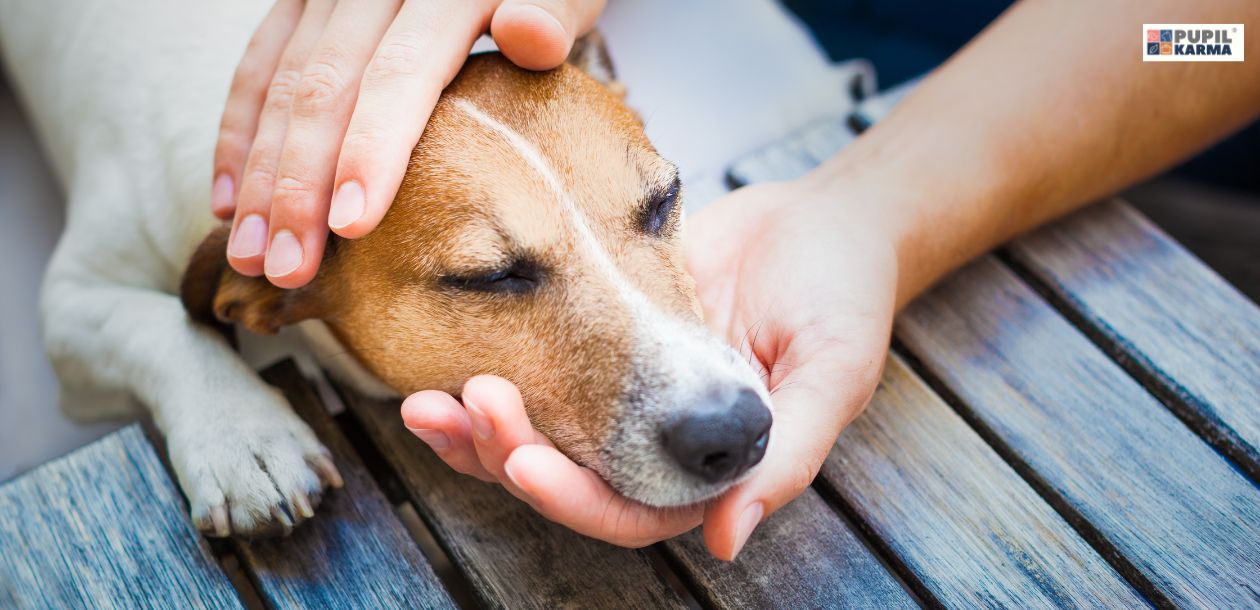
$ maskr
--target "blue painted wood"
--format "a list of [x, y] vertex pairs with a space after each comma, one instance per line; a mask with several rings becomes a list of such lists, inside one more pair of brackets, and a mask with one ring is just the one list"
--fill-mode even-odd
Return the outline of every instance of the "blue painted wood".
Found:
[[41, 467], [0, 488], [0, 608], [224, 608], [242, 608], [236, 592], [189, 521], [186, 507], [138, 425], [133, 425]]
[[1042, 284], [1091, 337], [1223, 453], [1235, 460], [1255, 481], [1260, 481], [1260, 308], [1124, 202], [1111, 199], [1011, 243], [1009, 250], [1012, 258]]
[[302, 523], [289, 537], [251, 541], [238, 540], [234, 543], [263, 600], [272, 608], [433, 608], [456, 607], [420, 550], [344, 436], [327, 413], [322, 402], [292, 361], [284, 361], [263, 372], [264, 379], [280, 388], [297, 412], [306, 420], [332, 454], [345, 483], [343, 488], [327, 493], [312, 519]]
[[1121, 571], [1156, 601], [1187, 607], [1219, 608], [1260, 605], [1260, 491], [1009, 270], [990, 257], [973, 263], [911, 305], [898, 321], [895, 332], [926, 370], [957, 396], [958, 408], [1077, 528], [1088, 533]]
[[916, 601], [850, 528], [812, 488], [761, 523], [734, 563], [723, 562], [712, 557], [706, 549], [699, 529], [661, 544], [684, 580], [707, 608], [918, 608]]
[[439, 460], [426, 445], [401, 426], [398, 400], [373, 400], [343, 389], [345, 401], [401, 480], [415, 506], [444, 549], [471, 584], [484, 605], [495, 608], [682, 608], [685, 604], [654, 569], [643, 551], [615, 547], [580, 535], [560, 525], [549, 522], [501, 488], [455, 472]]

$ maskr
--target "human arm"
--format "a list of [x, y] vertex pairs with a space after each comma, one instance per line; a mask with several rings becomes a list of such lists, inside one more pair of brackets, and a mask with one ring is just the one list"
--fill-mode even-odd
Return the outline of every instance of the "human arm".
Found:
[[[709, 549], [719, 558], [734, 558], [758, 521], [800, 494], [811, 482], [843, 427], [863, 410], [879, 380], [895, 312], [948, 272], [1018, 234], [1173, 164], [1255, 118], [1260, 109], [1260, 76], [1255, 63], [1142, 63], [1137, 39], [1142, 21], [1258, 22], [1260, 6], [1238, 0], [1192, 5], [1172, 1], [1097, 3], [1050, 0], [1028, 0], [1015, 6], [930, 77], [887, 118], [804, 179], [739, 189], [687, 221], [688, 260], [711, 329], [742, 349], [750, 349], [769, 375], [775, 419], [770, 448], [752, 477], [716, 501], [675, 521], [658, 521], [660, 513], [610, 493], [607, 485], [519, 433], [492, 451], [455, 438], [439, 453], [450, 463], [459, 455], [466, 470], [510, 485], [549, 518], [610, 542], [632, 546], [675, 535], [702, 518]], [[507, 427], [527, 425], [514, 403], [492, 399], [480, 411]], [[412, 399], [402, 413], [409, 424], [432, 424], [429, 404]], [[451, 401], [444, 413], [467, 426], [466, 411]], [[593, 505], [618, 517], [606, 523], [587, 518]], [[1045, 50], [1047, 31], [1061, 44]], [[512, 477], [495, 476], [507, 464]], [[620, 525], [640, 524], [631, 532]]]

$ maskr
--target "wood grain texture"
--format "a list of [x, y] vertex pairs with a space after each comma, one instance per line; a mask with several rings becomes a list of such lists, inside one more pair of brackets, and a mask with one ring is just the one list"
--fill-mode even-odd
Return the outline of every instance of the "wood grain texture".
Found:
[[1092, 537], [1125, 575], [1155, 601], [1186, 607], [1234, 607], [1260, 604], [1260, 491], [1005, 267], [989, 256], [967, 267], [911, 305], [896, 323], [896, 334], [928, 371], [955, 395], [964, 414], [1074, 525]]
[[456, 473], [439, 460], [430, 449], [402, 426], [398, 402], [372, 400], [344, 390], [345, 401], [400, 478], [425, 521], [487, 607], [502, 608], [683, 608], [683, 601], [654, 570], [644, 552], [619, 548], [582, 536], [546, 520], [498, 486]]
[[279, 387], [332, 453], [346, 486], [326, 494], [313, 519], [299, 525], [289, 537], [235, 542], [246, 570], [250, 572], [261, 595], [270, 608], [383, 608], [398, 607], [449, 608], [456, 607], [421, 552], [358, 457], [325, 410], [322, 402], [292, 361], [284, 361], [263, 372], [264, 379]]
[[916, 601], [815, 491], [808, 491], [771, 516], [759, 527], [734, 562], [728, 563], [713, 558], [706, 550], [701, 532], [697, 530], [663, 544], [665, 551], [691, 589], [707, 608], [918, 608]]
[[0, 608], [235, 608], [242, 607], [237, 594], [187, 517], [187, 509], [138, 425], [133, 425], [41, 467], [0, 488]]
[[1040, 282], [1078, 319], [1095, 340], [1222, 452], [1234, 459], [1255, 481], [1260, 481], [1260, 308], [1125, 203], [1114, 199], [1080, 212], [1010, 244], [1010, 256]]
[[945, 403], [896, 356], [889, 357], [880, 385], [869, 407], [842, 434], [823, 467], [821, 481], [848, 504], [859, 519], [913, 575], [916, 588], [922, 587], [926, 596], [950, 608], [1032, 608], [1036, 607], [1137, 608], [1147, 603]]

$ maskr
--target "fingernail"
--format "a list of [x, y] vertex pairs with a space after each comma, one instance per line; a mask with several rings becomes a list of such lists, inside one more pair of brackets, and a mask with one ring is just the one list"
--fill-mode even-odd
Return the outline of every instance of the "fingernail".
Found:
[[346, 181], [337, 191], [332, 201], [329, 218], [329, 226], [334, 229], [341, 229], [354, 223], [363, 216], [365, 209], [365, 195], [362, 187], [357, 181]]
[[250, 214], [240, 221], [228, 249], [228, 254], [235, 258], [249, 258], [263, 253], [266, 247], [267, 231], [267, 223], [259, 214]]
[[272, 277], [282, 277], [296, 270], [302, 263], [303, 254], [301, 245], [296, 237], [290, 230], [282, 229], [276, 233], [272, 239], [271, 246], [267, 253], [264, 267], [266, 275]]
[[755, 502], [744, 509], [738, 522], [735, 540], [732, 556], [732, 562], [739, 555], [750, 536], [764, 515], [764, 505], [760, 502]]
[[504, 472], [510, 481], [521, 493], [532, 499], [532, 495], [525, 491], [522, 487], [514, 472], [510, 461], [504, 463]]
[[483, 440], [488, 441], [494, 436], [494, 428], [488, 417], [476, 406], [465, 398], [464, 404], [469, 413], [474, 433]]
[[433, 449], [437, 451], [443, 450], [450, 446], [450, 439], [446, 434], [438, 430], [414, 428], [407, 428]]
[[231, 176], [227, 174], [220, 174], [214, 179], [211, 196], [211, 203], [212, 209], [216, 212], [231, 208], [233, 204], [233, 180]]

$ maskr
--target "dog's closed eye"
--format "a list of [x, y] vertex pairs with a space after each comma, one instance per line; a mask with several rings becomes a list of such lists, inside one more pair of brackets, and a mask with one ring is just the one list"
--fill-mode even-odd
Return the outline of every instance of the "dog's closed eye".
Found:
[[525, 294], [536, 290], [543, 280], [544, 275], [539, 265], [527, 259], [517, 259], [504, 266], [494, 269], [485, 271], [444, 275], [441, 279], [444, 284], [460, 290], [489, 293], [510, 294]]
[[681, 182], [676, 174], [665, 188], [654, 189], [646, 199], [644, 207], [640, 209], [639, 220], [639, 229], [648, 235], [655, 236], [662, 236], [670, 225], [676, 216], [675, 212], [681, 191]]

